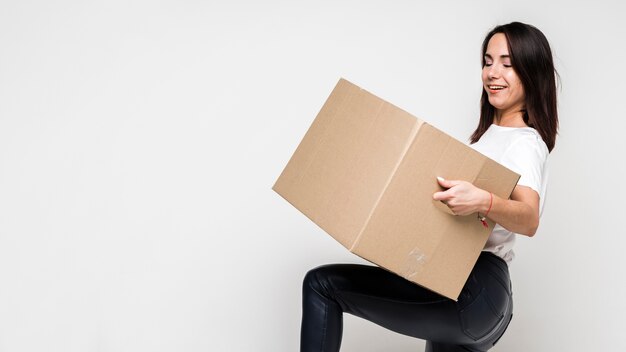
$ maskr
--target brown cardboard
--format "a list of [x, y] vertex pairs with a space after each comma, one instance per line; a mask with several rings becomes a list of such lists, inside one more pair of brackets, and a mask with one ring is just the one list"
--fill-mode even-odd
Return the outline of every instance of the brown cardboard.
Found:
[[341, 78], [273, 187], [273, 189], [349, 250], [363, 258], [437, 293], [456, 300], [495, 223], [488, 219], [488, 229], [484, 227], [474, 214], [466, 216], [454, 216], [446, 205], [432, 199], [432, 194], [443, 189], [437, 183], [436, 176], [452, 179], [466, 180], [505, 199], [509, 197], [519, 178], [517, 174], [423, 121], [345, 80]]

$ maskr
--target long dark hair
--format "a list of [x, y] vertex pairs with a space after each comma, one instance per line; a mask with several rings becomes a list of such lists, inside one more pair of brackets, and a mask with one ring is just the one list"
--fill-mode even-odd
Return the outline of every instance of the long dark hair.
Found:
[[[489, 41], [496, 33], [503, 33], [506, 38], [512, 67], [519, 77], [523, 86], [525, 95], [525, 109], [523, 117], [524, 122], [538, 131], [550, 151], [554, 148], [558, 127], [558, 121], [556, 89], [556, 81], [558, 74], [555, 69], [551, 50], [548, 41], [541, 31], [533, 26], [518, 22], [513, 22], [508, 24], [497, 26], [488, 33], [482, 44], [482, 66], [485, 67], [485, 56]], [[477, 142], [493, 122], [496, 110], [489, 102], [487, 93], [483, 87], [481, 99], [481, 113], [478, 126], [470, 138], [472, 144]]]

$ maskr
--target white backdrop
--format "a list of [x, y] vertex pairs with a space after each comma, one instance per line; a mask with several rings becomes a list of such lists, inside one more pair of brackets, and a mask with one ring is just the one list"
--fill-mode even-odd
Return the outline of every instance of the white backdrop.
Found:
[[[327, 262], [361, 262], [270, 189], [340, 76], [346, 78], [466, 142], [477, 122], [480, 91], [480, 45], [485, 34], [495, 25], [517, 20], [537, 25], [551, 41], [562, 82], [560, 101], [561, 131], [550, 160], [551, 179], [540, 229], [534, 238], [520, 238], [512, 268], [516, 316], [495, 351], [626, 351], [622, 317], [626, 314], [624, 273], [624, 150], [625, 44], [624, 5], [618, 1], [264, 1], [88, 1], [0, 0], [0, 351], [134, 351], [297, 351], [299, 342], [301, 279], [308, 269]], [[361, 319], [346, 315], [342, 351], [421, 351], [424, 342], [393, 333]]]

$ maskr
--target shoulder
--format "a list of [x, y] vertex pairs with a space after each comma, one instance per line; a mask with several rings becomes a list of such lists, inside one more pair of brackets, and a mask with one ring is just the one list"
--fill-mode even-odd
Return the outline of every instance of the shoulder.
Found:
[[538, 132], [534, 129], [529, 127], [530, 128], [521, 128], [514, 132], [516, 133], [510, 138], [510, 143], [503, 154], [531, 154], [543, 160], [547, 159], [549, 152], [546, 144], [543, 140]]
[[520, 175], [518, 186], [525, 186], [530, 188], [541, 195], [545, 187], [544, 181], [547, 176], [548, 155], [549, 153], [546, 145], [538, 132], [530, 128], [524, 128], [511, 135], [511, 139], [510, 143], [504, 152], [501, 161], [502, 164]]

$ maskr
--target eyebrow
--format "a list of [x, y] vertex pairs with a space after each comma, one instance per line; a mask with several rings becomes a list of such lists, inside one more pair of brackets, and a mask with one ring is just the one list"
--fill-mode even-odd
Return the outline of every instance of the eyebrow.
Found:
[[[510, 55], [500, 55], [500, 58], [510, 58]], [[485, 56], [484, 54], [485, 58], [493, 59], [491, 58], [493, 57], [489, 54], [485, 54]]]

